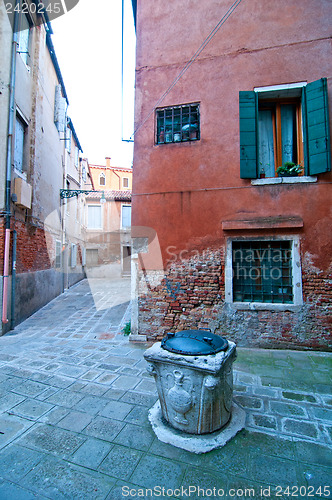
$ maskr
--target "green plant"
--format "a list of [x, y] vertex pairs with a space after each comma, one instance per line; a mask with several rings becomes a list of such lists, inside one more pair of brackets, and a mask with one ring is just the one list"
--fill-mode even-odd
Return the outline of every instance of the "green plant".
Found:
[[126, 336], [130, 335], [131, 331], [131, 322], [127, 322], [122, 331], [123, 331], [124, 335]]
[[277, 172], [278, 175], [292, 175], [296, 176], [302, 173], [303, 169], [302, 165], [298, 165], [293, 162], [285, 162], [282, 166], [278, 167]]

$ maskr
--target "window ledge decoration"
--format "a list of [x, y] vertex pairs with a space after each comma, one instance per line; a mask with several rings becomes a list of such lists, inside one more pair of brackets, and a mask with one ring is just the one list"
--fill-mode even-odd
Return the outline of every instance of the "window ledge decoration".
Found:
[[317, 182], [317, 176], [295, 176], [293, 177], [275, 177], [269, 178], [255, 179], [251, 180], [251, 184], [256, 186], [259, 185], [265, 185], [284, 184], [288, 184], [309, 183], [313, 183]]

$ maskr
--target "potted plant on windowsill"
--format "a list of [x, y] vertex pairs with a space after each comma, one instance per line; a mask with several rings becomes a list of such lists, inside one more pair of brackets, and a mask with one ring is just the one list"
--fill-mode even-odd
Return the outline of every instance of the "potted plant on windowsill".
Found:
[[301, 174], [304, 168], [300, 165], [298, 165], [293, 162], [285, 162], [282, 166], [278, 167], [277, 172], [278, 176], [281, 177], [290, 177], [297, 176]]

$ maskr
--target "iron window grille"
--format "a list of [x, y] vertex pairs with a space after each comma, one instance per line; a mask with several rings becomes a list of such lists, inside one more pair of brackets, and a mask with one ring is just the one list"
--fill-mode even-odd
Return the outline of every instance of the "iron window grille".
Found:
[[233, 242], [232, 253], [233, 279], [233, 302], [279, 303], [284, 304], [293, 303], [294, 299], [293, 294], [292, 259], [292, 249], [290, 241], [248, 241], [246, 242]]
[[200, 139], [200, 127], [199, 104], [188, 104], [184, 105], [162, 108], [156, 110], [157, 126], [157, 130], [156, 143], [159, 144], [195, 141]]

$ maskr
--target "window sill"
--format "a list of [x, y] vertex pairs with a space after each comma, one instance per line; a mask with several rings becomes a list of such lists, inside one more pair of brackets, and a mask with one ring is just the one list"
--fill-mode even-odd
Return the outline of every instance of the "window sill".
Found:
[[251, 180], [251, 184], [254, 185], [263, 185], [286, 184], [313, 183], [317, 182], [317, 176], [296, 176], [294, 177], [280, 177], [256, 179]]
[[273, 303], [239, 302], [228, 302], [229, 306], [236, 310], [253, 311], [263, 311], [265, 310], [278, 312], [287, 311], [297, 311], [301, 308], [301, 304], [289, 304]]

